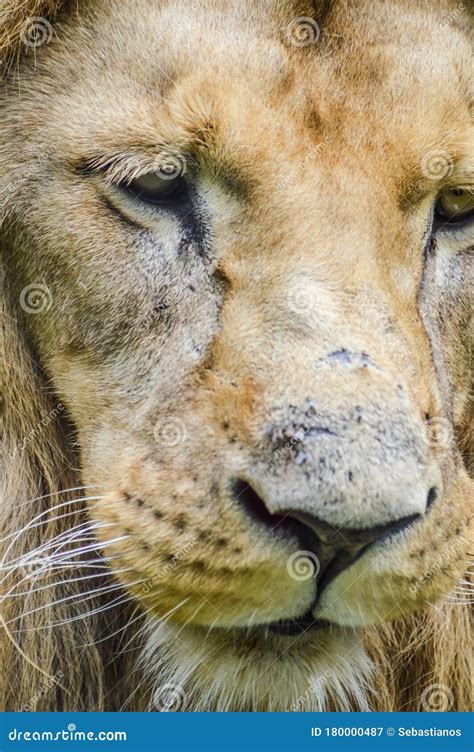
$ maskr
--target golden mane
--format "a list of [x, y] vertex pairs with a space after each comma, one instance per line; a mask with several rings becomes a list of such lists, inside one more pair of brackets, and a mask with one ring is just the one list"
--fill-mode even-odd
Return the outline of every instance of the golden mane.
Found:
[[0, 18], [1, 22], [0, 35], [0, 59], [3, 71], [7, 70], [9, 65], [18, 53], [21, 46], [21, 33], [24, 25], [28, 18], [53, 16], [59, 9], [65, 5], [65, 2], [60, 0], [3, 0], [0, 3]]

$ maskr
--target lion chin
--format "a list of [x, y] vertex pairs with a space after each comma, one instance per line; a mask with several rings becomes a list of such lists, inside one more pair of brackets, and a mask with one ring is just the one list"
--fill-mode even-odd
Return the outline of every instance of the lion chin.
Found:
[[2, 468], [0, 530], [0, 710], [76, 711], [107, 710], [281, 711], [470, 710], [472, 690], [469, 545], [473, 530], [473, 416], [474, 190], [472, 121], [467, 82], [471, 63], [468, 5], [452, 0], [223, 1], [43, 0], [3, 1], [0, 179], [0, 248], [2, 291]]

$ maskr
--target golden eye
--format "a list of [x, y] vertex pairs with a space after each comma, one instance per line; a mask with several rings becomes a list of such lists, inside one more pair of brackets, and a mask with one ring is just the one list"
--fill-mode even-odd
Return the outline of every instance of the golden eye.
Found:
[[462, 189], [457, 188], [446, 190], [441, 193], [437, 201], [435, 208], [435, 216], [440, 220], [444, 222], [458, 222], [470, 218], [474, 212], [474, 191], [467, 189]]
[[129, 183], [120, 185], [121, 189], [132, 195], [137, 199], [146, 203], [161, 205], [159, 204], [169, 205], [176, 201], [180, 201], [188, 196], [187, 184], [182, 176], [170, 177], [161, 175], [156, 172], [150, 172], [136, 178]]

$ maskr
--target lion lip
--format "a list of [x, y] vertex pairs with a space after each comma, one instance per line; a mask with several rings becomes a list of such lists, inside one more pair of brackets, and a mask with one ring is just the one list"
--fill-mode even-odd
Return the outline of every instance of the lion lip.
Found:
[[329, 627], [330, 623], [325, 620], [315, 618], [310, 610], [300, 617], [293, 619], [285, 619], [274, 622], [265, 626], [272, 632], [281, 636], [296, 636], [300, 634], [320, 630]]

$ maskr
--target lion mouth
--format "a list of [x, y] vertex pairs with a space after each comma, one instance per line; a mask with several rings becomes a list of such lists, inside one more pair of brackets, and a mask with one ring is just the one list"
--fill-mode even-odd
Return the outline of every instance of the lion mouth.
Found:
[[315, 618], [312, 612], [309, 609], [304, 615], [296, 619], [285, 619], [274, 622], [265, 626], [272, 632], [281, 636], [297, 636], [305, 633], [317, 631], [331, 626], [328, 621], [321, 619]]

